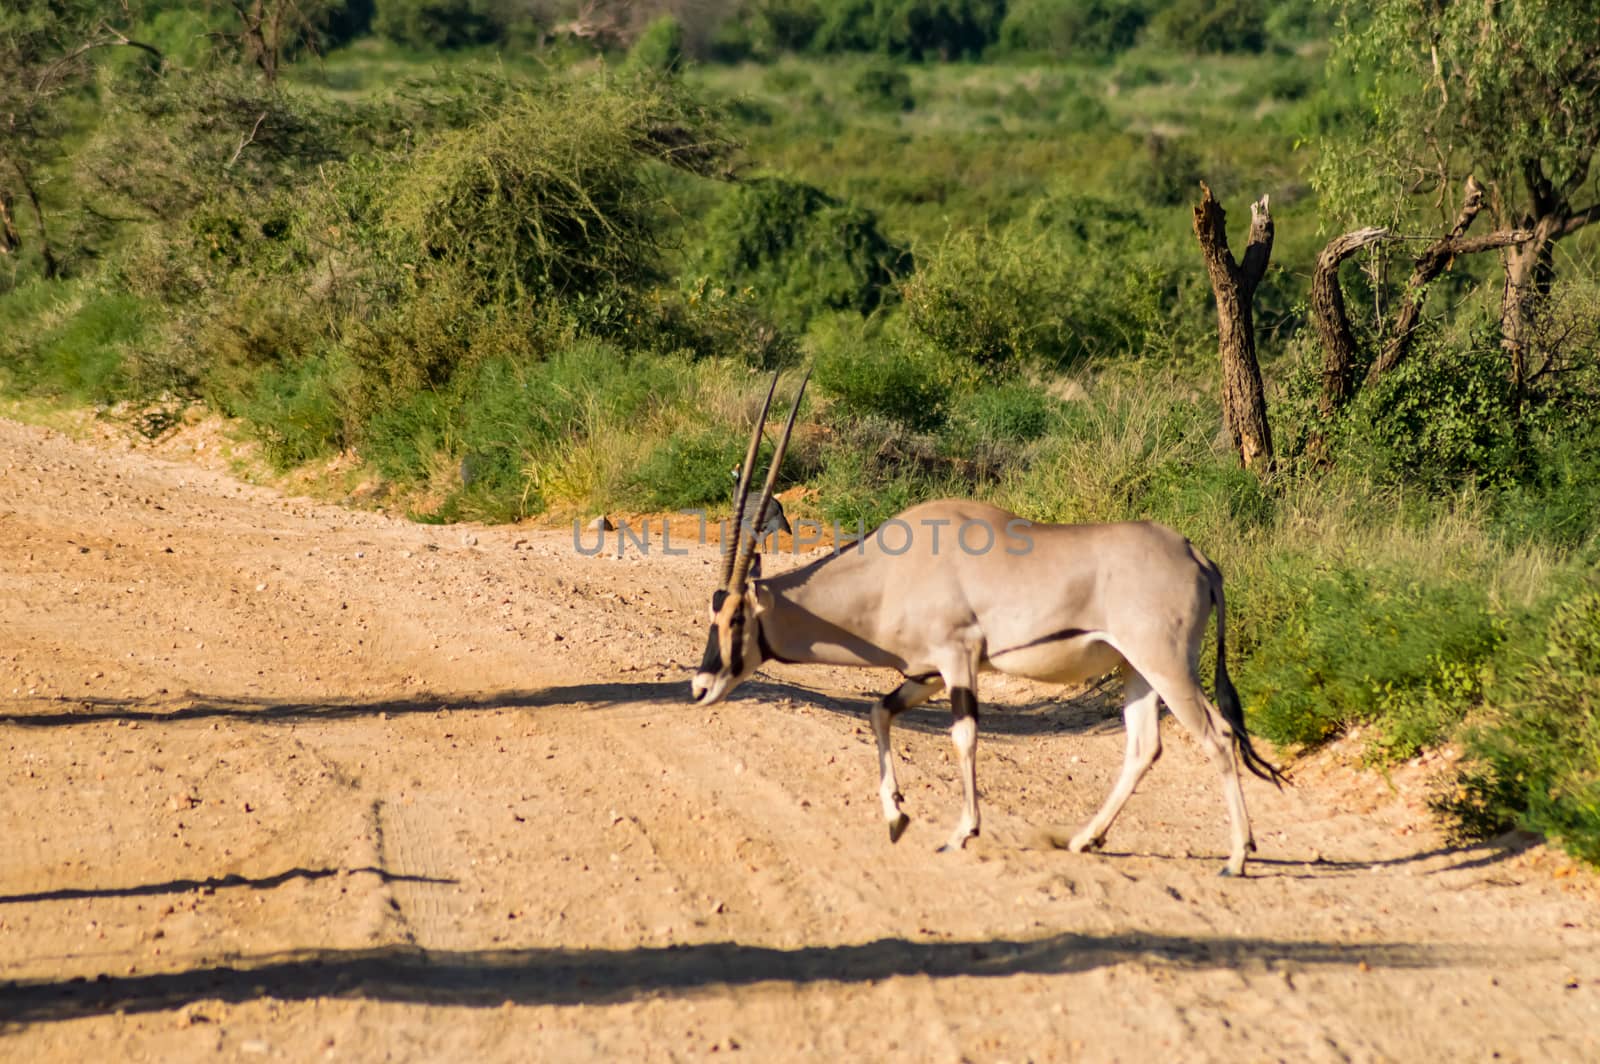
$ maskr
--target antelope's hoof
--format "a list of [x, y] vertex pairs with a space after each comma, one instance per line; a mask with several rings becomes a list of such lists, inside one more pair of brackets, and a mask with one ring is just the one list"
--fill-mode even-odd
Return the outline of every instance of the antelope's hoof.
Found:
[[1225, 865], [1219, 872], [1220, 876], [1226, 878], [1245, 878], [1245, 873], [1242, 866], [1236, 869], [1231, 865]]
[[1068, 848], [1070, 852], [1078, 853], [1098, 851], [1104, 846], [1104, 837], [1092, 838], [1086, 838], [1079, 836], [1069, 841]]
[[968, 839], [977, 837], [979, 833], [976, 828], [964, 835], [956, 838], [937, 848], [935, 853], [953, 853], [961, 851], [965, 846]]
[[899, 841], [909, 823], [909, 817], [903, 813], [900, 813], [895, 820], [889, 822], [888, 826], [889, 836], [891, 843], [895, 843]]

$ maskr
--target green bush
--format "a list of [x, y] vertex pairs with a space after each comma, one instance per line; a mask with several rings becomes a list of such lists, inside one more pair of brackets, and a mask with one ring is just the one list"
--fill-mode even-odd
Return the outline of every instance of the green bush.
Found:
[[891, 62], [871, 62], [860, 70], [852, 84], [852, 95], [861, 105], [870, 110], [909, 111], [915, 108], [915, 100], [912, 94], [909, 77], [901, 67]]
[[963, 397], [952, 416], [956, 420], [968, 421], [979, 439], [1019, 442], [1031, 442], [1044, 436], [1059, 424], [1062, 414], [1060, 402], [1033, 382], [1011, 381], [992, 387], [980, 388]]
[[289, 469], [306, 462], [338, 453], [347, 441], [346, 409], [342, 400], [340, 369], [325, 358], [308, 358], [258, 371], [247, 393], [236, 401], [238, 415], [246, 421], [255, 437], [261, 441], [269, 460], [279, 469]]
[[666, 74], [680, 70], [685, 61], [685, 37], [683, 23], [673, 14], [664, 14], [651, 21], [634, 42], [629, 51], [627, 62], [630, 67]]
[[1594, 423], [1541, 429], [1532, 435], [1524, 455], [1525, 474], [1517, 481], [1494, 493], [1492, 502], [1494, 525], [1509, 543], [1542, 543], [1558, 549], [1571, 550], [1594, 544], [1600, 531], [1600, 426]]
[[384, 216], [416, 268], [451, 267], [483, 283], [484, 299], [517, 300], [597, 292], [609, 286], [636, 284], [654, 278], [659, 247], [661, 186], [644, 167], [640, 147], [656, 118], [654, 98], [585, 86], [567, 92], [553, 86], [548, 91], [511, 101], [499, 117], [468, 129], [444, 133], [433, 148], [396, 175]]
[[824, 17], [822, 0], [757, 0], [751, 28], [752, 49], [757, 55], [772, 57], [785, 52], [802, 52], [810, 48]]
[[1267, 6], [1265, 0], [1174, 0], [1152, 16], [1149, 27], [1150, 37], [1172, 48], [1195, 52], [1261, 52], [1267, 44]]
[[909, 255], [882, 235], [872, 212], [843, 202], [810, 185], [776, 178], [760, 178], [739, 183], [706, 218], [706, 240], [699, 269], [720, 283], [751, 287], [771, 308], [775, 322], [797, 332], [816, 314], [839, 309], [869, 314], [892, 296], [891, 284], [909, 270]]
[[1210, 176], [1212, 182], [1216, 181], [1216, 175], [1205, 175], [1199, 154], [1187, 139], [1177, 139], [1151, 134], [1145, 138], [1143, 152], [1126, 161], [1121, 169], [1118, 184], [1152, 206], [1169, 207], [1188, 203], [1198, 198], [1199, 185], [1203, 176]]
[[999, 33], [999, 42], [1004, 49], [1018, 53], [1095, 59], [1108, 57], [1132, 47], [1156, 4], [1151, 0], [1076, 0], [1068, 4], [1057, 0], [1014, 0], [1008, 6]]
[[498, 16], [499, 5], [490, 0], [375, 0], [371, 27], [377, 35], [400, 44], [418, 48], [452, 49], [489, 43], [500, 39], [505, 28]]
[[127, 385], [125, 357], [146, 336], [151, 309], [137, 296], [104, 288], [84, 279], [61, 283], [35, 280], [0, 296], [0, 383], [9, 389], [29, 394], [67, 396], [83, 401], [108, 403], [122, 397]]
[[1261, 733], [1274, 741], [1313, 744], [1401, 708], [1399, 730], [1381, 735], [1379, 745], [1406, 749], [1442, 738], [1470, 707], [1478, 689], [1471, 673], [1488, 663], [1502, 642], [1504, 623], [1489, 603], [1487, 591], [1475, 573], [1462, 579], [1290, 555], [1276, 558], [1230, 599], [1230, 618], [1240, 659], [1237, 681]]
[[935, 361], [891, 340], [872, 349], [832, 344], [819, 353], [815, 363], [815, 378], [821, 390], [836, 397], [843, 409], [853, 415], [881, 417], [918, 431], [932, 430], [944, 422], [950, 389]]
[[[1186, 345], [1206, 329], [1204, 294], [1179, 280], [1192, 272], [1176, 257], [1128, 247], [1140, 231], [1143, 216], [1114, 205], [1078, 197], [1042, 201], [1028, 216], [997, 232], [961, 231], [949, 234], [901, 289], [910, 328], [933, 347], [992, 376], [1004, 376], [1029, 363], [1058, 369], [1104, 355], [1143, 355]], [[1119, 256], [1119, 272], [1108, 273], [1102, 266], [1107, 255]]]
[[1524, 431], [1504, 363], [1504, 354], [1488, 342], [1461, 344], [1423, 343], [1410, 358], [1359, 395], [1350, 413], [1353, 421], [1348, 437], [1378, 475], [1437, 489], [1467, 482], [1485, 485], [1511, 483], [1523, 466]]
[[1458, 787], [1439, 801], [1441, 810], [1454, 816], [1463, 834], [1480, 838], [1518, 825], [1556, 838], [1576, 856], [1600, 865], [1600, 591], [1581, 591], [1553, 609], [1540, 648], [1493, 691], [1485, 718], [1467, 731], [1462, 778]]
[[718, 427], [691, 434], [674, 434], [643, 458], [635, 472], [629, 491], [641, 505], [652, 510], [676, 510], [705, 506], [729, 498], [730, 469], [742, 462], [746, 441], [729, 427]]
[[874, 51], [915, 60], [934, 58], [945, 60], [979, 56], [996, 39], [1005, 10], [1004, 0], [824, 0], [818, 6], [822, 15], [810, 40], [812, 49], [822, 52]]

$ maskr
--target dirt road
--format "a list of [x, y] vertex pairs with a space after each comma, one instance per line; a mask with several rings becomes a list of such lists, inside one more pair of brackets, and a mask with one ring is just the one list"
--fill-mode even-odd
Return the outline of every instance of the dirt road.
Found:
[[985, 835], [962, 854], [935, 855], [959, 808], [943, 703], [907, 715], [897, 737], [911, 829], [892, 846], [880, 819], [867, 705], [889, 675], [775, 665], [728, 703], [708, 710], [686, 704], [688, 670], [698, 660], [715, 553], [579, 556], [569, 531], [425, 526], [247, 486], [218, 471], [119, 442], [90, 443], [0, 420], [0, 1058], [11, 1061], [752, 1059], [1048, 1061], [1600, 1060], [1600, 895], [1593, 878], [1539, 845], [1446, 849], [1422, 812], [1430, 765], [1403, 766], [1392, 779], [1355, 772], [1337, 750], [1301, 766], [1291, 790], [1245, 780], [1261, 853], [1246, 881], [1218, 879], [1227, 839], [1221, 793], [1197, 748], [1164, 718], [1165, 753], [1096, 856], [1044, 846], [1039, 829], [1080, 823], [1106, 795], [1121, 757], [1121, 725], [1101, 698], [1065, 702], [1024, 683], [989, 682], [979, 752]]

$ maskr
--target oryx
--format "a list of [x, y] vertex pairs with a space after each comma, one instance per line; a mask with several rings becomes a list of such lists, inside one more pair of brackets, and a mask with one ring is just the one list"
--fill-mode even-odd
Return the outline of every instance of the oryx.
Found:
[[[980, 830], [975, 769], [978, 674], [987, 669], [1061, 684], [1079, 682], [1120, 668], [1125, 686], [1126, 754], [1121, 774], [1103, 807], [1068, 843], [1075, 853], [1098, 845], [1141, 778], [1162, 753], [1157, 716], [1161, 701], [1196, 738], [1218, 770], [1231, 823], [1231, 853], [1222, 874], [1239, 875], [1254, 847], [1234, 752], [1254, 774], [1278, 784], [1282, 774], [1256, 754], [1246, 730], [1239, 699], [1226, 671], [1223, 583], [1219, 569], [1183, 536], [1154, 522], [1071, 525], [1036, 524], [980, 502], [946, 499], [913, 506], [854, 544], [786, 574], [750, 579], [758, 541], [748, 530], [762, 524], [806, 384], [802, 380], [751, 520], [742, 511], [776, 378], [776, 374], [749, 445], [735, 499], [734, 534], [724, 540], [722, 586], [712, 596], [707, 646], [691, 690], [697, 704], [717, 703], [766, 661], [880, 667], [896, 670], [907, 679], [870, 711], [880, 769], [880, 795], [892, 842], [906, 827], [890, 744], [890, 725], [895, 715], [948, 689], [954, 717], [952, 731], [964, 792], [963, 812], [943, 849], [957, 849]], [[1206, 698], [1197, 669], [1203, 635], [1214, 607], [1217, 615], [1216, 705]]]

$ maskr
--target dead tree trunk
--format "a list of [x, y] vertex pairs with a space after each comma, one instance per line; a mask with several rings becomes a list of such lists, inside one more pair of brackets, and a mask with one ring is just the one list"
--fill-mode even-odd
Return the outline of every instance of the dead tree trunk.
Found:
[[1236, 262], [1227, 243], [1224, 211], [1204, 182], [1202, 203], [1194, 209], [1194, 224], [1217, 303], [1224, 417], [1225, 425], [1245, 467], [1263, 474], [1271, 472], [1274, 458], [1263, 387], [1256, 354], [1252, 305], [1254, 293], [1267, 268], [1274, 232], [1267, 195], [1251, 205], [1252, 222], [1242, 263]]
[[1318, 331], [1324, 343], [1325, 355], [1319, 411], [1326, 418], [1333, 414], [1353, 395], [1355, 368], [1358, 351], [1346, 310], [1338, 273], [1340, 264], [1355, 252], [1390, 236], [1388, 228], [1371, 227], [1347, 233], [1330, 242], [1318, 257], [1311, 284], [1311, 307]]

